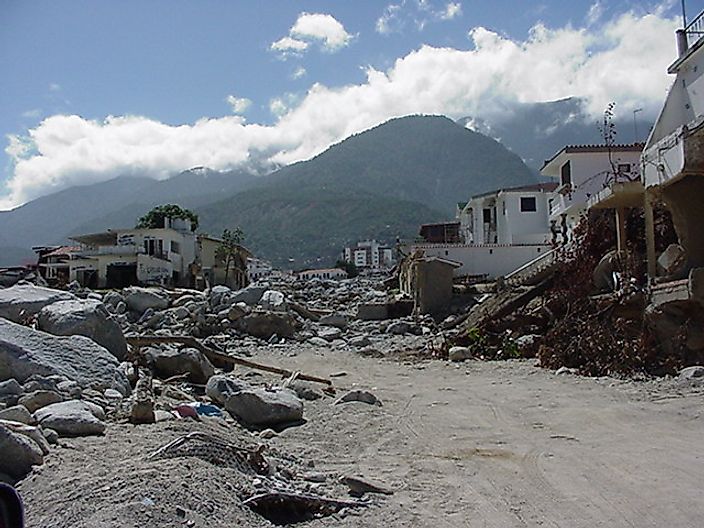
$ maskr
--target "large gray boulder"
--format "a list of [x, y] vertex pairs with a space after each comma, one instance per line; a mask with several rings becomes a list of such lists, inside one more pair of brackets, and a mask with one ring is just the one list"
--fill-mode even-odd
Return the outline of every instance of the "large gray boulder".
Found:
[[0, 424], [0, 455], [0, 472], [8, 475], [16, 479], [20, 479], [27, 475], [31, 470], [32, 466], [43, 464], [43, 454], [36, 442], [24, 435], [13, 432], [10, 428]]
[[44, 307], [38, 314], [37, 322], [39, 329], [52, 334], [61, 336], [82, 335], [91, 339], [104, 347], [118, 359], [123, 361], [127, 352], [127, 346], [125, 338], [119, 324], [111, 316], [102, 302], [90, 299], [82, 300], [60, 301]]
[[127, 378], [118, 368], [119, 364], [118, 360], [104, 348], [85, 336], [56, 336], [32, 329], [0, 318], [0, 380], [7, 380], [13, 378], [22, 384], [33, 375], [45, 376], [58, 375], [74, 381], [84, 388], [94, 388], [102, 391], [108, 388], [114, 388], [124, 395], [129, 394], [130, 388]]
[[43, 427], [49, 428], [55, 431], [61, 436], [67, 436], [71, 437], [78, 436], [99, 435], [104, 433], [106, 427], [104, 422], [105, 414], [102, 408], [92, 403], [80, 400], [71, 400], [50, 405], [39, 409], [35, 414], [36, 421]]
[[261, 305], [263, 309], [270, 311], [281, 312], [286, 311], [287, 307], [284, 294], [279, 291], [275, 290], [267, 290], [263, 294], [259, 304]]
[[254, 306], [258, 304], [269, 287], [265, 285], [251, 285], [235, 292], [230, 296], [230, 300], [232, 303], [243, 302], [250, 306]]
[[294, 336], [296, 321], [289, 313], [279, 313], [255, 311], [245, 316], [239, 321], [243, 330], [252, 336], [264, 339], [268, 339], [275, 334], [280, 337], [290, 337]]
[[123, 294], [126, 305], [131, 310], [141, 314], [150, 308], [154, 310], [162, 310], [167, 308], [169, 304], [169, 299], [166, 293], [162, 290], [158, 288], [148, 288], [132, 286], [124, 289]]
[[225, 408], [234, 416], [247, 424], [259, 426], [272, 426], [301, 421], [303, 414], [303, 404], [294, 391], [287, 389], [270, 389], [257, 388], [242, 390], [229, 396], [224, 404]]
[[20, 404], [5, 409], [0, 411], [0, 420], [8, 420], [25, 424], [30, 424], [34, 421], [30, 412], [25, 406]]
[[206, 385], [206, 395], [218, 404], [225, 406], [226, 403], [231, 396], [243, 390], [248, 390], [252, 387], [248, 383], [242, 380], [222, 375], [213, 375], [208, 381]]
[[16, 322], [20, 321], [22, 312], [28, 315], [33, 315], [37, 313], [44, 307], [58, 301], [77, 299], [74, 295], [68, 292], [36, 286], [30, 283], [19, 283], [9, 288], [0, 289], [0, 318], [4, 318]]
[[199, 384], [205, 384], [214, 373], [214, 368], [210, 361], [199, 351], [194, 348], [187, 348], [179, 349], [170, 347], [158, 348], [155, 347], [145, 350], [145, 356], [150, 367], [159, 378], [168, 378], [183, 374], [188, 374], [189, 381]]

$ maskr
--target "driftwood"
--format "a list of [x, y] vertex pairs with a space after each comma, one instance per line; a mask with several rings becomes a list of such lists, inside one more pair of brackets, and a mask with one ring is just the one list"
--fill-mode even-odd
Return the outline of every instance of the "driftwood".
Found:
[[[222, 353], [215, 350], [203, 344], [195, 338], [187, 336], [132, 336], [126, 338], [127, 343], [138, 349], [143, 346], [159, 344], [181, 344], [195, 348], [198, 350], [211, 361], [220, 362], [243, 366], [250, 368], [274, 373], [286, 376], [292, 376], [295, 372], [289, 370], [267, 365], [260, 364], [246, 359]], [[320, 383], [332, 387], [332, 381], [328, 379], [310, 375], [299, 373], [296, 378], [302, 380]]]

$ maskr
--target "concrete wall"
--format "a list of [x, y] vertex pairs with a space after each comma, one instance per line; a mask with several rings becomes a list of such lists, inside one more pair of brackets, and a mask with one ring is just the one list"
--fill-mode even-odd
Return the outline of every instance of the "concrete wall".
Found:
[[413, 245], [414, 248], [423, 249], [425, 256], [434, 256], [462, 263], [461, 267], [454, 270], [454, 277], [487, 275], [490, 279], [505, 275], [513, 271], [544, 253], [550, 250], [550, 245], [503, 246], [499, 245], [429, 245]]
[[[170, 262], [162, 259], [157, 258], [144, 254], [139, 254], [137, 257], [137, 278], [141, 283], [146, 284], [162, 285], [169, 284], [171, 281], [174, 268]], [[183, 280], [184, 276], [179, 278]]]
[[434, 262], [418, 261], [414, 263], [416, 276], [416, 290], [414, 293], [414, 302], [416, 310], [422, 314], [441, 314], [447, 312], [452, 296], [453, 274], [453, 267], [449, 265], [439, 262]]
[[704, 175], [691, 175], [663, 188], [663, 198], [667, 207], [671, 211], [674, 225], [681, 245], [686, 251], [688, 268], [704, 267], [704, 209], [702, 202], [704, 195]]

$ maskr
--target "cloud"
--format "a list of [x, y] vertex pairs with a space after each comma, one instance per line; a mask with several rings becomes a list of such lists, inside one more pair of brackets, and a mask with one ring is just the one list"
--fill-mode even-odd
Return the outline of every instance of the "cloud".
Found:
[[9, 193], [0, 205], [7, 207], [76, 184], [101, 181], [123, 174], [147, 174], [160, 179], [192, 166], [206, 166], [216, 169], [272, 167], [310, 158], [344, 138], [395, 117], [411, 114], [443, 114], [455, 118], [466, 116], [494, 120], [515, 104], [548, 101], [574, 96], [585, 98], [585, 109], [594, 121], [610, 101], [617, 101], [617, 110], [628, 116], [633, 109], [644, 107], [643, 117], [654, 118], [662, 104], [671, 81], [665, 70], [674, 57], [674, 33], [679, 20], [660, 15], [629, 12], [591, 27], [550, 28], [537, 24], [525, 40], [513, 40], [482, 27], [471, 29], [468, 49], [424, 46], [400, 58], [385, 72], [368, 66], [364, 83], [330, 87], [316, 82], [303, 95], [284, 94], [270, 102], [269, 108], [278, 117], [274, 125], [249, 124], [239, 115], [205, 119], [174, 127], [140, 116], [110, 116], [103, 120], [90, 120], [74, 115], [57, 115], [46, 118], [24, 135], [11, 136], [6, 151], [14, 161], [14, 173], [7, 185]]
[[586, 18], [587, 24], [591, 26], [596, 23], [600, 20], [604, 13], [604, 7], [601, 1], [597, 0], [590, 7], [587, 13]]
[[42, 110], [39, 108], [33, 108], [35, 109], [27, 110], [20, 115], [24, 118], [30, 118], [30, 119], [39, 117], [42, 113]]
[[402, 32], [408, 24], [412, 24], [421, 32], [430, 21], [448, 21], [462, 15], [462, 6], [460, 2], [449, 2], [445, 4], [436, 3], [429, 0], [401, 0], [397, 3], [393, 3], [386, 6], [382, 14], [376, 21], [375, 29], [378, 33], [385, 34]]
[[462, 13], [462, 5], [458, 2], [449, 2], [446, 6], [445, 11], [439, 16], [443, 20], [451, 20], [461, 15]]
[[278, 52], [283, 56], [294, 55], [299, 55], [306, 51], [309, 46], [307, 42], [287, 36], [286, 36], [271, 44], [270, 50]]
[[243, 98], [239, 98], [233, 95], [228, 95], [226, 98], [226, 102], [230, 105], [233, 113], [238, 114], [245, 113], [252, 103], [251, 99]]
[[53, 92], [56, 92], [61, 90], [63, 88], [57, 83], [50, 83], [49, 86], [49, 90]]
[[301, 66], [299, 66], [299, 67], [295, 69], [291, 76], [293, 80], [299, 79], [303, 77], [307, 74], [307, 72], [305, 68]]
[[328, 14], [302, 12], [298, 17], [296, 21], [289, 31], [289, 35], [282, 38], [272, 44], [270, 50], [278, 52], [284, 57], [291, 55], [300, 55], [308, 50], [310, 43], [317, 43], [323, 51], [333, 53], [349, 45], [353, 36], [347, 32], [342, 24], [332, 16]]

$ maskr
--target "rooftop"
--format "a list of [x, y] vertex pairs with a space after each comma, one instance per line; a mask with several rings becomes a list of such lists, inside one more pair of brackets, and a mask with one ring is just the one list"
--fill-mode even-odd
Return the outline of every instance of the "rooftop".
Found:
[[554, 192], [558, 185], [557, 182], [542, 182], [544, 183], [539, 183], [522, 186], [503, 188], [486, 192], [478, 195], [472, 196], [473, 199], [492, 195], [494, 194], [512, 192]]
[[637, 142], [639, 143], [625, 144], [617, 144], [609, 146], [603, 145], [568, 145], [559, 151], [551, 158], [545, 161], [541, 169], [542, 170], [562, 154], [583, 153], [606, 153], [610, 151], [613, 152], [642, 152], [645, 146], [645, 142]]

